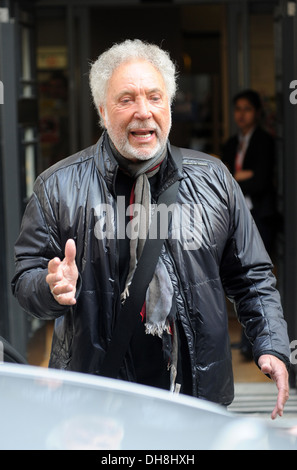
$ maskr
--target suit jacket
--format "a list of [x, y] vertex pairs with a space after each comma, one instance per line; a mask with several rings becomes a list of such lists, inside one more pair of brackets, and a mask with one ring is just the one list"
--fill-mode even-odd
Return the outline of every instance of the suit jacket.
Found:
[[[259, 218], [270, 217], [275, 214], [275, 195], [274, 176], [275, 156], [274, 141], [273, 137], [260, 127], [257, 127], [251, 137], [245, 156], [243, 164], [243, 169], [249, 169], [254, 172], [254, 176], [246, 181], [238, 182], [245, 196], [249, 195], [252, 201], [253, 206], [252, 213]], [[222, 150], [222, 160], [229, 169], [234, 176], [235, 159], [239, 141], [237, 134], [227, 141]]]

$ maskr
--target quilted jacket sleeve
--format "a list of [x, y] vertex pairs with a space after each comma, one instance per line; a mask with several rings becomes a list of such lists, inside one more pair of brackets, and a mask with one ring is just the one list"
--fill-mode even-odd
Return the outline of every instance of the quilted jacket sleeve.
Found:
[[54, 319], [65, 313], [69, 307], [65, 307], [58, 304], [50, 293], [49, 287], [45, 280], [47, 273], [47, 267], [49, 260], [56, 256], [62, 257], [63, 255], [59, 240], [58, 234], [54, 232], [53, 228], [56, 224], [52, 223], [54, 215], [47, 197], [42, 179], [38, 178], [35, 184], [34, 192], [29, 201], [24, 214], [20, 234], [15, 245], [15, 260], [16, 266], [15, 275], [12, 281], [12, 290], [17, 299], [24, 310], [39, 318], [50, 319]]
[[279, 292], [276, 288], [276, 279], [273, 273], [273, 266], [249, 210], [246, 205], [242, 192], [235, 180], [227, 175], [229, 180], [230, 216], [230, 232], [221, 263], [221, 276], [227, 297], [233, 302], [239, 319], [244, 328], [247, 335], [253, 346], [254, 357], [256, 362], [261, 354], [272, 354], [280, 358], [289, 366], [289, 358], [290, 352], [287, 325], [284, 319]]

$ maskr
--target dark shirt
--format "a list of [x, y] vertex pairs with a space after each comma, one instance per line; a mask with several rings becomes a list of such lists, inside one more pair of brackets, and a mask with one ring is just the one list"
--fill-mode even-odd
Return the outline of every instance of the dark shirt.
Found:
[[[136, 382], [141, 384], [153, 386], [165, 389], [169, 389], [170, 384], [169, 375], [163, 354], [162, 347], [162, 339], [145, 333], [145, 328], [144, 324], [141, 320], [137, 326], [131, 342], [130, 349], [134, 365]], [[125, 284], [129, 269], [130, 249], [130, 240], [126, 233], [126, 237], [118, 240], [119, 246], [119, 272], [121, 292], [124, 290]], [[125, 197], [125, 209], [130, 205], [130, 197], [134, 181], [131, 177], [119, 170], [117, 175], [115, 187], [116, 195]], [[159, 175], [158, 173], [149, 179], [152, 194], [153, 195], [158, 184]], [[129, 215], [123, 214], [119, 214], [120, 218], [125, 218], [125, 226], [127, 226], [129, 219]], [[122, 219], [119, 223], [123, 223]]]

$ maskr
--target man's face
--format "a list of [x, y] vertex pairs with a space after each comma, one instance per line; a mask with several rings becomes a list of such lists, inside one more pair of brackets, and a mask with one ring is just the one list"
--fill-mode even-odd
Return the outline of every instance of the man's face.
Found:
[[245, 98], [241, 98], [236, 101], [234, 108], [234, 119], [237, 126], [241, 131], [244, 134], [248, 133], [252, 128], [256, 125], [258, 117], [258, 113], [254, 106]]
[[109, 135], [115, 146], [122, 156], [133, 161], [151, 159], [165, 148], [171, 125], [171, 115], [169, 102], [165, 85], [162, 75], [149, 62], [141, 60], [121, 64], [114, 72], [109, 81], [105, 107], [101, 107], [100, 111]]

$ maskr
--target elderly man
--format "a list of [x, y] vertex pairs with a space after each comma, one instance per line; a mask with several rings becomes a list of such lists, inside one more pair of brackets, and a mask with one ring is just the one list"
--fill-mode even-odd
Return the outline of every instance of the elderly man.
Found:
[[[50, 366], [100, 375], [118, 321], [128, 297], [149, 225], [156, 204], [166, 189], [179, 182], [176, 206], [193, 208], [189, 219], [183, 219], [175, 209], [141, 312], [134, 312], [137, 322], [117, 376], [122, 379], [167, 389], [174, 387], [184, 393], [226, 405], [232, 402], [234, 393], [225, 294], [235, 303], [238, 315], [253, 346], [254, 359], [263, 372], [275, 379], [279, 392], [272, 418], [282, 414], [288, 395], [289, 342], [270, 262], [239, 187], [223, 164], [216, 159], [198, 152], [182, 149], [182, 169], [178, 167], [168, 140], [171, 124], [171, 106], [176, 87], [174, 65], [166, 52], [153, 45], [128, 40], [112, 47], [100, 56], [91, 68], [90, 81], [95, 105], [105, 130], [98, 143], [58, 163], [39, 176], [24, 216], [20, 235], [16, 243], [16, 273], [12, 283], [14, 293], [25, 310], [42, 319], [56, 319]], [[144, 212], [146, 219], [140, 219], [139, 212]], [[193, 243], [189, 243], [189, 232]]]

